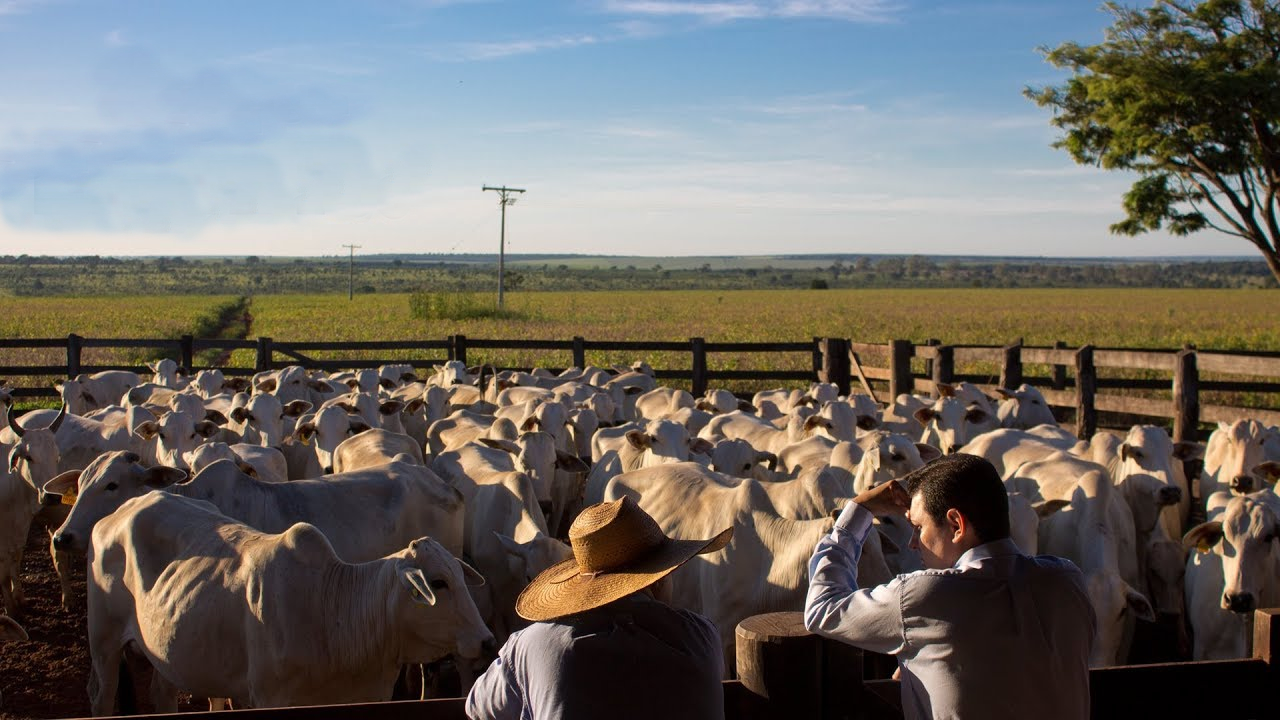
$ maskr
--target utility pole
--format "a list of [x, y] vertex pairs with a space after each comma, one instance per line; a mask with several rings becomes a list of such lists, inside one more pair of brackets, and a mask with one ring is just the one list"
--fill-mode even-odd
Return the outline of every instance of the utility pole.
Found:
[[510, 195], [514, 193], [525, 193], [525, 189], [501, 187], [482, 186], [482, 191], [497, 191], [500, 197], [501, 217], [500, 244], [498, 279], [498, 308], [502, 310], [504, 302], [505, 231], [505, 210], [508, 205], [515, 204], [517, 197]]
[[359, 245], [349, 244], [345, 244], [341, 246], [350, 249], [349, 272], [349, 301], [353, 300], [354, 288], [354, 284], [353, 280], [354, 276], [354, 250], [363, 247]]

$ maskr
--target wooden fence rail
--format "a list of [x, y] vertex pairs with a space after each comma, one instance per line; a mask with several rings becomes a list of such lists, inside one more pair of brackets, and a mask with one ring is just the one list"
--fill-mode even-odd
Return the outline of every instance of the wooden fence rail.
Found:
[[[736, 630], [737, 664], [742, 679], [723, 683], [726, 720], [902, 720], [899, 682], [876, 677], [876, 669], [886, 665], [843, 643], [814, 636], [804, 630], [800, 612], [756, 616], [743, 621]], [[1276, 717], [1275, 692], [1280, 683], [1280, 609], [1255, 610], [1252, 657], [1243, 659], [1094, 668], [1090, 672], [1091, 718], [1098, 720], [1146, 718], [1212, 717], [1216, 720]], [[227, 717], [262, 720], [465, 720], [465, 700], [449, 699], [234, 711]], [[1027, 677], [1008, 678], [1008, 682], [1051, 683], [1054, 678], [1040, 675], [1044, 668], [1027, 668]], [[182, 720], [191, 714], [141, 716], [157, 720]]]
[[[1099, 428], [1099, 412], [1171, 419], [1175, 440], [1197, 439], [1204, 433], [1200, 424], [1251, 418], [1280, 426], [1280, 401], [1271, 401], [1272, 407], [1243, 407], [1202, 403], [1201, 392], [1270, 393], [1280, 398], [1280, 353], [1205, 352], [1191, 347], [1169, 350], [1054, 346], [1029, 347], [1017, 342], [1006, 345], [948, 345], [934, 338], [920, 344], [900, 339], [885, 343], [863, 343], [841, 338], [814, 338], [810, 341], [775, 343], [713, 342], [697, 337], [684, 341], [591, 341], [579, 336], [568, 340], [514, 340], [469, 338], [460, 334], [437, 340], [358, 342], [285, 342], [262, 336], [254, 340], [230, 340], [183, 337], [176, 339], [90, 339], [73, 334], [63, 339], [0, 339], [0, 350], [64, 350], [65, 364], [0, 366], [0, 378], [66, 376], [116, 369], [147, 372], [142, 366], [84, 363], [85, 349], [145, 349], [174, 358], [182, 366], [196, 371], [197, 352], [254, 350], [253, 366], [223, 366], [226, 375], [246, 375], [296, 364], [327, 370], [393, 363], [425, 367], [454, 359], [473, 365], [488, 361], [494, 350], [535, 350], [550, 353], [552, 367], [586, 366], [588, 352], [689, 353], [689, 363], [682, 367], [655, 369], [658, 379], [687, 382], [693, 393], [699, 396], [716, 381], [832, 382], [844, 393], [863, 390], [885, 403], [906, 392], [935, 393], [937, 384], [969, 381], [992, 393], [996, 387], [1015, 387], [1024, 382], [1039, 387], [1051, 406], [1071, 410], [1078, 436], [1088, 437]], [[707, 358], [721, 353], [808, 356], [810, 369], [716, 370]], [[401, 358], [315, 359], [311, 354], [345, 352], [378, 353], [401, 354]], [[1168, 378], [1099, 377], [1099, 369], [1166, 374]], [[52, 387], [17, 387], [15, 396], [54, 396]], [[1169, 400], [1106, 391], [1170, 391]], [[1201, 373], [1236, 376], [1229, 380], [1204, 380]], [[989, 368], [985, 375], [971, 372], [974, 366]], [[1029, 370], [1042, 367], [1045, 374], [1033, 375]]]

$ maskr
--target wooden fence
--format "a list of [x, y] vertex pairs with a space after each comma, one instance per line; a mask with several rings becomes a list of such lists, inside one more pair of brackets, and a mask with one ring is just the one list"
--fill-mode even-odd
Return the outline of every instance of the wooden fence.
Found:
[[[548, 367], [586, 366], [588, 352], [630, 352], [642, 357], [651, 352], [689, 353], [689, 366], [656, 369], [659, 380], [687, 382], [695, 396], [722, 381], [833, 382], [846, 394], [852, 389], [869, 393], [882, 402], [908, 392], [933, 392], [937, 383], [970, 381], [991, 392], [997, 387], [1014, 388], [1025, 382], [1039, 387], [1051, 406], [1072, 411], [1078, 436], [1089, 437], [1099, 428], [1099, 412], [1172, 420], [1174, 440], [1203, 439], [1200, 424], [1254, 417], [1270, 425], [1280, 425], [1280, 408], [1201, 404], [1201, 392], [1280, 394], [1280, 353], [1206, 351], [1189, 348], [1170, 350], [1084, 347], [1070, 348], [1061, 342], [1052, 347], [948, 345], [934, 339], [918, 344], [903, 339], [877, 345], [838, 338], [815, 338], [806, 342], [768, 343], [718, 343], [695, 337], [687, 341], [628, 341], [476, 339], [457, 334], [441, 340], [366, 342], [285, 342], [263, 337], [253, 340], [202, 339], [185, 336], [179, 339], [91, 339], [72, 334], [64, 339], [0, 339], [0, 350], [65, 350], [66, 364], [0, 366], [0, 378], [75, 375], [113, 369], [147, 372], [142, 366], [82, 363], [84, 349], [147, 349], [173, 358], [182, 366], [196, 371], [195, 357], [206, 351], [254, 350], [254, 365], [222, 367], [227, 375], [245, 375], [295, 364], [326, 370], [404, 362], [421, 368], [454, 359], [473, 364], [489, 361], [493, 350], [532, 350], [548, 352]], [[725, 353], [805, 356], [800, 365], [812, 370], [711, 370], [708, 357]], [[307, 354], [322, 352], [399, 353], [410, 358], [316, 359]], [[1157, 374], [1165, 377], [1099, 377], [1099, 371], [1111, 369]], [[52, 387], [18, 387], [15, 396], [54, 396]], [[1137, 396], [1135, 392], [1169, 391], [1170, 399]], [[989, 367], [987, 374], [957, 372], [965, 368]], [[1235, 378], [1213, 380], [1200, 377], [1202, 373]], [[1039, 376], [1029, 371], [1042, 367]]]
[[[855, 648], [805, 633], [798, 613], [777, 613], [746, 619], [737, 632], [738, 665], [743, 679], [724, 683], [725, 720], [901, 720], [900, 683], [879, 676], [887, 663], [873, 661]], [[1150, 718], [1210, 717], [1216, 720], [1276, 717], [1276, 688], [1280, 687], [1280, 608], [1255, 611], [1252, 657], [1244, 659], [1095, 668], [1090, 673], [1091, 717], [1095, 720]], [[234, 717], [253, 720], [466, 720], [463, 698], [261, 710], [232, 711]], [[1008, 678], [1008, 683], [1052, 683], [1055, 679], [1042, 675], [1046, 668], [1028, 667], [1026, 677]], [[181, 720], [190, 714], [143, 716], [159, 720]]]

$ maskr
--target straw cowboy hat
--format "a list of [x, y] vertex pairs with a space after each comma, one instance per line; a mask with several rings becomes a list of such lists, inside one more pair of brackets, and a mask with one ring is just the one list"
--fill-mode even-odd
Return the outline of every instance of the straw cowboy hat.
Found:
[[571, 526], [568, 536], [575, 556], [549, 568], [537, 576], [517, 599], [516, 610], [520, 616], [531, 621], [550, 620], [600, 607], [651, 585], [696, 555], [718, 551], [727, 545], [732, 535], [732, 526], [709, 540], [677, 540], [666, 536], [656, 522], [628, 497], [616, 501], [597, 504], [584, 509]]

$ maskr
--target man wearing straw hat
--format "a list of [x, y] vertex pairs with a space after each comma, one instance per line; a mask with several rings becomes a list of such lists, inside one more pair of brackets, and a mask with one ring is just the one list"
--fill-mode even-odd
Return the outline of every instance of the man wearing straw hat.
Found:
[[[1089, 659], [1095, 619], [1081, 572], [1070, 561], [1048, 556], [1028, 557], [1009, 538], [1007, 492], [992, 464], [973, 455], [951, 454], [904, 477], [905, 490], [894, 480], [860, 494], [844, 508], [829, 535], [820, 540], [809, 563], [810, 582], [804, 620], [808, 630], [873, 651], [897, 656], [905, 718], [1032, 718], [1036, 720], [1082, 720], [1090, 717]], [[926, 569], [900, 576], [882, 586], [859, 589], [856, 565], [875, 516], [905, 514], [915, 529], [910, 546], [919, 550]]]
[[732, 527], [707, 540], [677, 540], [667, 537], [653, 519], [628, 498], [585, 508], [568, 531], [574, 556], [539, 574], [517, 599], [516, 613], [536, 624], [513, 634], [500, 650], [498, 658], [475, 683], [467, 699], [466, 713], [473, 720], [538, 719], [542, 718], [689, 719], [723, 718], [723, 660], [719, 635], [713, 623], [697, 614], [668, 606], [671, 589], [670, 573], [696, 555], [715, 552], [729, 544]]

